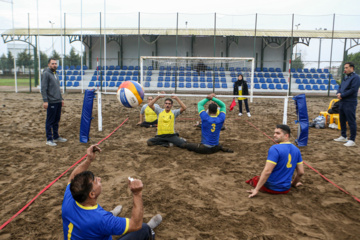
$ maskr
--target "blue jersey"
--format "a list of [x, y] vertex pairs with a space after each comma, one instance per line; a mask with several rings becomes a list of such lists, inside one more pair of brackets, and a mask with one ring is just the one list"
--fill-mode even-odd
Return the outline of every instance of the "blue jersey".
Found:
[[63, 225], [64, 239], [96, 239], [111, 240], [113, 235], [121, 235], [126, 233], [128, 229], [129, 225], [129, 219], [125, 218], [116, 217], [110, 212], [104, 210], [100, 205], [96, 205], [91, 207], [87, 207], [83, 206], [74, 200], [71, 193], [70, 188], [70, 184], [68, 184], [64, 195], [64, 199], [62, 205], [62, 215]]
[[202, 123], [201, 127], [202, 131], [202, 138], [201, 143], [207, 145], [211, 146], [215, 146], [219, 145], [219, 143], [220, 131], [227, 115], [223, 112], [219, 112], [221, 113], [216, 117], [217, 116], [210, 116], [204, 111], [200, 111], [200, 116]]
[[279, 191], [288, 191], [291, 187], [291, 183], [293, 174], [296, 168], [297, 164], [301, 164], [303, 163], [300, 151], [296, 146], [288, 142], [284, 143], [281, 143], [273, 146], [269, 149], [268, 153], [267, 162], [270, 162], [276, 165], [264, 186], [270, 190]]

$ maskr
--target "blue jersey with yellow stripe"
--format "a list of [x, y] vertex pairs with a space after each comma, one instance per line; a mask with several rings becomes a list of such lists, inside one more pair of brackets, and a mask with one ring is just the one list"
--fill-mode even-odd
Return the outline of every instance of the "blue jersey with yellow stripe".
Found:
[[207, 145], [211, 146], [215, 146], [219, 145], [219, 143], [220, 131], [227, 115], [223, 112], [219, 112], [221, 113], [217, 116], [210, 116], [204, 110], [200, 112], [200, 116], [202, 123], [201, 127], [202, 131], [202, 138], [201, 143]]
[[70, 184], [68, 184], [64, 195], [64, 199], [62, 205], [62, 214], [64, 238], [69, 240], [76, 239], [74, 240], [83, 239], [94, 239], [111, 240], [113, 235], [121, 235], [127, 233], [129, 225], [129, 219], [125, 218], [116, 217], [110, 212], [106, 211], [98, 204], [94, 206], [90, 207], [86, 207], [75, 201], [72, 196], [70, 189]]
[[273, 146], [269, 149], [268, 154], [267, 161], [276, 165], [264, 186], [269, 189], [276, 191], [286, 191], [291, 188], [291, 183], [293, 174], [296, 168], [297, 164], [303, 164], [302, 156], [299, 149], [294, 145], [289, 142], [285, 142]]

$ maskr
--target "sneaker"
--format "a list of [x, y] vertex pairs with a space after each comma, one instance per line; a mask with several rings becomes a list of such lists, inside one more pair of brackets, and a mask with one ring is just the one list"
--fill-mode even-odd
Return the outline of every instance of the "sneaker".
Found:
[[173, 147], [175, 145], [173, 143], [169, 143], [168, 145], [169, 147]]
[[247, 114], [248, 117], [251, 117], [251, 115], [249, 111]]
[[242, 116], [242, 113], [239, 113], [238, 116]]
[[67, 142], [67, 139], [60, 137], [58, 138], [53, 140], [53, 142]]
[[343, 145], [348, 147], [355, 146], [356, 145], [354, 141], [350, 140], [348, 141]]
[[155, 229], [162, 221], [162, 216], [159, 214], [155, 215], [155, 216], [151, 218], [151, 220], [147, 223], [148, 225], [151, 229]]
[[334, 141], [341, 142], [347, 142], [348, 140], [349, 139], [342, 137], [344, 136], [340, 136], [339, 138], [334, 139]]
[[109, 211], [114, 215], [112, 216], [117, 216], [121, 213], [122, 209], [122, 205], [120, 205], [116, 206], [112, 211]]
[[46, 142], [46, 145], [52, 146], [56, 146], [58, 145], [51, 140], [50, 140]]

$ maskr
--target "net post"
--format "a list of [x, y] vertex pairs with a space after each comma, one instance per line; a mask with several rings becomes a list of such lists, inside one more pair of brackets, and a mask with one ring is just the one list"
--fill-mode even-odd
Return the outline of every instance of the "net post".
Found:
[[283, 119], [283, 124], [286, 125], [287, 125], [287, 117], [288, 101], [288, 97], [285, 97], [284, 100], [284, 104]]
[[139, 84], [140, 82], [141, 86], [145, 87], [143, 85], [143, 74], [144, 76], [143, 71], [144, 73], [143, 64], [143, 56], [141, 56], [140, 59], [140, 67], [139, 80]]
[[250, 99], [251, 104], [253, 101], [253, 97], [254, 81], [254, 70], [255, 64], [254, 66], [255, 62], [253, 57], [252, 59], [252, 63], [251, 76], [251, 84]]
[[102, 108], [101, 104], [102, 106], [101, 94], [102, 94], [99, 89], [99, 87], [97, 91], [98, 99], [97, 97], [98, 101], [97, 100], [98, 104], [98, 131], [102, 131]]

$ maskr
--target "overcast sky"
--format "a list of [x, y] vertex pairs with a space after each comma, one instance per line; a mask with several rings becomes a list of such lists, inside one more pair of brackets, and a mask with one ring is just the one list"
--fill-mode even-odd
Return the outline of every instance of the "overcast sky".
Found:
[[[300, 1], [288, 0], [261, 0], [243, 1], [239, 0], [205, 1], [184, 0], [180, 1], [159, 0], [145, 1], [130, 1], [106, 0], [107, 26], [112, 27], [137, 26], [136, 12], [142, 12], [142, 26], [151, 26], [160, 27], [160, 25], [175, 27], [176, 19], [176, 12], [180, 12], [179, 27], [184, 27], [187, 21], [189, 27], [213, 27], [213, 13], [217, 13], [217, 27], [227, 27], [252, 28], [254, 24], [254, 14], [258, 12], [258, 28], [275, 29], [291, 29], [291, 14], [296, 14], [294, 24], [300, 24], [297, 29], [315, 30], [315, 28], [326, 28], [331, 31], [333, 14], [337, 15], [335, 27], [338, 30], [360, 30], [360, 0], [304, 0]], [[30, 24], [32, 28], [37, 28], [37, 0], [13, 0], [14, 14], [14, 28], [27, 28], [28, 13], [30, 13]], [[54, 28], [60, 28], [60, 0], [38, 0], [39, 28], [50, 28], [52, 20]], [[97, 24], [98, 13], [104, 11], [104, 0], [83, 0], [83, 28], [92, 27]], [[62, 0], [62, 12], [67, 14], [68, 24], [72, 26], [80, 26], [79, 16], [81, 7], [81, 0]], [[11, 0], [0, 0], [0, 32], [6, 29], [11, 29], [12, 24], [11, 17]], [[318, 53], [319, 40], [311, 40], [311, 46], [307, 47], [299, 45], [298, 50], [306, 58], [311, 61], [316, 60]], [[343, 40], [335, 40], [334, 46], [333, 60], [342, 60]], [[329, 59], [329, 50], [331, 41], [323, 39], [321, 59]], [[41, 41], [41, 50], [50, 53], [52, 46], [51, 40]], [[7, 45], [0, 40], [0, 54], [7, 52]], [[113, 13], [123, 13], [123, 20]], [[358, 52], [360, 48], [356, 47], [350, 52]], [[59, 39], [55, 38], [55, 46], [59, 45]], [[71, 16], [76, 20], [70, 23]], [[79, 45], [73, 44], [78, 50]], [[241, 17], [234, 16], [241, 15]]]

